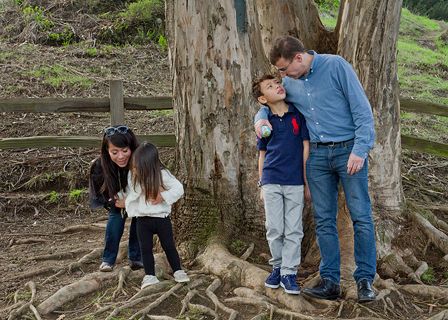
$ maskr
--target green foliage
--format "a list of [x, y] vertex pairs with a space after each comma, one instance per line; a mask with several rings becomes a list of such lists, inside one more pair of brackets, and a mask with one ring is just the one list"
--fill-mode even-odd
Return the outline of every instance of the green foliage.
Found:
[[167, 48], [167, 43], [165, 38], [161, 35], [158, 41], [159, 44], [163, 50], [166, 50]]
[[403, 0], [403, 7], [407, 8], [414, 13], [419, 15], [426, 16], [432, 19], [439, 20], [443, 20], [448, 21], [448, 2], [445, 0]]
[[246, 243], [240, 240], [239, 240], [232, 242], [230, 245], [230, 250], [233, 252], [237, 252], [235, 253], [240, 254], [246, 249], [247, 245]]
[[121, 16], [129, 20], [145, 21], [149, 21], [153, 20], [153, 16], [154, 12], [163, 8], [163, 3], [158, 0], [137, 0], [137, 2], [133, 2], [126, 5], [127, 11], [121, 13]]
[[54, 26], [54, 22], [50, 21], [43, 16], [44, 10], [44, 9], [45, 8], [36, 6], [37, 7], [31, 8], [33, 7], [27, 7], [23, 9], [24, 16], [27, 23], [31, 22], [33, 20], [37, 22], [40, 30], [44, 31], [49, 29]]
[[[72, 43], [76, 43], [79, 39], [80, 38], [71, 31], [66, 28], [64, 30], [59, 33], [50, 33], [49, 31], [48, 39], [50, 43], [51, 44], [62, 45], [66, 46]], [[70, 26], [69, 24], [68, 27]]]
[[330, 9], [333, 8], [339, 8], [340, 4], [340, 1], [338, 0], [315, 0], [315, 2], [319, 9], [320, 8]]
[[429, 283], [433, 283], [435, 280], [433, 267], [429, 267], [427, 271], [425, 271], [425, 272], [421, 277], [422, 280], [427, 282]]
[[77, 202], [83, 193], [86, 189], [84, 188], [82, 189], [75, 189], [70, 192], [69, 200], [74, 200], [72, 201]]
[[59, 196], [55, 191], [53, 191], [42, 198], [45, 200], [49, 203], [57, 203], [61, 198], [60, 194]]

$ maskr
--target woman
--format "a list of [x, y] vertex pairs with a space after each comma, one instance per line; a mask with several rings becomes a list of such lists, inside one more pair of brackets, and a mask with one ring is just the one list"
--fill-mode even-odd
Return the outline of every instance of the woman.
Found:
[[[127, 126], [112, 126], [104, 130], [100, 157], [94, 160], [90, 171], [89, 188], [90, 201], [89, 205], [91, 209], [96, 209], [102, 207], [106, 208], [110, 212], [105, 233], [105, 247], [101, 264], [99, 268], [102, 272], [112, 272], [118, 252], [120, 240], [123, 233], [127, 214], [125, 210], [125, 201], [123, 193], [127, 185], [127, 176], [129, 169], [129, 160], [132, 154], [138, 145], [135, 135]], [[141, 254], [136, 231], [136, 218], [132, 218], [129, 233], [128, 257], [130, 261], [129, 264], [132, 270], [143, 268], [143, 264], [141, 260]]]

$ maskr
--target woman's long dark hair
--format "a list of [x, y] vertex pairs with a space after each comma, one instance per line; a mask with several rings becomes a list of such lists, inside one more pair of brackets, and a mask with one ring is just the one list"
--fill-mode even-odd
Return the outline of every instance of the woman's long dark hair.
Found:
[[160, 187], [166, 190], [166, 188], [163, 183], [162, 172], [161, 170], [166, 168], [164, 164], [160, 160], [157, 148], [151, 142], [143, 141], [132, 155], [130, 163], [130, 168], [136, 168], [136, 174], [133, 181], [134, 189], [138, 183], [140, 185], [144, 192], [146, 203], [152, 199], [156, 199], [159, 192]]
[[[121, 189], [125, 189], [127, 185], [127, 175], [129, 170], [130, 158], [126, 167], [121, 168], [112, 161], [108, 151], [110, 143], [119, 148], [124, 148], [129, 147], [131, 151], [131, 155], [137, 148], [138, 144], [136, 137], [130, 128], [125, 134], [117, 132], [109, 137], [104, 132], [102, 143], [100, 156], [97, 158], [92, 166], [90, 173], [91, 177], [101, 186], [99, 192], [109, 197], [112, 197], [120, 191], [120, 183], [121, 181]], [[92, 174], [94, 165], [100, 165], [102, 169], [102, 173], [98, 175]], [[118, 174], [120, 174], [120, 181], [119, 180]], [[113, 127], [119, 127], [118, 125]]]

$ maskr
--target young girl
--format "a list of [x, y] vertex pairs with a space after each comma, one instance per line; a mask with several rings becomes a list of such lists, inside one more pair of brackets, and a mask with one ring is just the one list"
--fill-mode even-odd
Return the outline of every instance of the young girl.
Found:
[[153, 234], [157, 234], [174, 274], [176, 282], [187, 282], [190, 280], [186, 273], [181, 268], [179, 256], [174, 243], [172, 227], [169, 215], [171, 211], [171, 205], [177, 201], [184, 193], [182, 184], [178, 181], [160, 161], [157, 149], [154, 145], [145, 141], [134, 151], [130, 163], [131, 169], [128, 176], [128, 187], [126, 191], [127, 197], [125, 201], [126, 207], [129, 217], [137, 217], [137, 234], [141, 249], [142, 257], [145, 273], [146, 274], [142, 282], [141, 289], [158, 282], [155, 272], [153, 252]]

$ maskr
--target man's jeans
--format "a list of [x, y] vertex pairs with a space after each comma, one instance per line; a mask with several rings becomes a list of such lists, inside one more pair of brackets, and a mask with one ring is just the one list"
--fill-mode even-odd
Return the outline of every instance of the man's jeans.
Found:
[[[127, 215], [126, 213], [122, 219], [121, 213], [110, 212], [106, 228], [105, 235], [105, 248], [103, 254], [103, 262], [106, 262], [111, 265], [114, 265], [116, 260], [119, 248], [120, 241], [123, 233]], [[140, 247], [138, 241], [136, 227], [136, 218], [132, 218], [129, 233], [128, 256], [129, 260], [136, 261], [141, 261], [141, 256]]]
[[263, 191], [266, 219], [266, 235], [272, 257], [269, 263], [275, 267], [281, 267], [280, 274], [283, 275], [298, 273], [296, 267], [300, 264], [301, 252], [301, 242], [303, 237], [302, 220], [302, 215], [304, 200], [304, 185], [290, 185], [267, 184], [263, 186]]
[[337, 285], [340, 281], [340, 254], [337, 227], [337, 201], [339, 180], [341, 181], [344, 190], [346, 202], [353, 222], [354, 232], [354, 255], [357, 268], [353, 275], [357, 283], [362, 279], [366, 279], [372, 284], [376, 271], [376, 253], [374, 227], [372, 219], [371, 203], [368, 192], [368, 181], [367, 177], [368, 169], [366, 160], [362, 169], [353, 175], [347, 174], [347, 163], [353, 147], [354, 140], [343, 143], [339, 143], [334, 146], [325, 146], [311, 143], [309, 157], [306, 163], [306, 173], [314, 208], [314, 218], [317, 222], [316, 231], [320, 252], [322, 257], [319, 269], [321, 278], [330, 280]]

